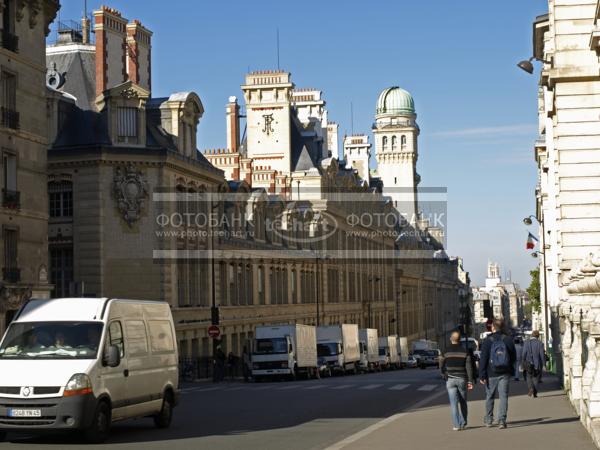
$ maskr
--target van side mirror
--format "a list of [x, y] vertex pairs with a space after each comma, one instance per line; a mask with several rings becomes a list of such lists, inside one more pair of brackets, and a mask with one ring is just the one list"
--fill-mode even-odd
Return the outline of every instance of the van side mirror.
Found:
[[104, 360], [104, 365], [111, 367], [115, 367], [119, 366], [121, 358], [120, 357], [120, 351], [118, 346], [114, 345], [110, 345], [105, 355]]

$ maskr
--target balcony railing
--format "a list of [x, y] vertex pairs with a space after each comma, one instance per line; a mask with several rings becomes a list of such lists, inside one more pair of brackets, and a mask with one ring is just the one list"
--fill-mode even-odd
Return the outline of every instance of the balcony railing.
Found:
[[6, 208], [15, 209], [20, 209], [20, 192], [11, 190], [3, 189], [2, 192], [2, 206]]
[[10, 283], [17, 283], [20, 281], [21, 277], [20, 269], [16, 268], [3, 268], [2, 271], [3, 281]]
[[4, 107], [0, 107], [0, 124], [5, 127], [13, 129], [20, 129], [20, 115], [17, 111]]
[[18, 52], [18, 44], [19, 40], [18, 36], [15, 35], [7, 31], [3, 30], [2, 33], [2, 44], [3, 48], [13, 52]]

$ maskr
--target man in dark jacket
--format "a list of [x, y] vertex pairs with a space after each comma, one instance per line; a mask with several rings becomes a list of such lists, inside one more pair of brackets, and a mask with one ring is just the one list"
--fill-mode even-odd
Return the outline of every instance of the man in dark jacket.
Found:
[[534, 330], [530, 339], [525, 342], [523, 347], [522, 360], [521, 360], [524, 373], [527, 380], [529, 396], [537, 397], [538, 391], [538, 386], [546, 360], [544, 345], [539, 339], [540, 334], [538, 330]]
[[453, 430], [458, 431], [466, 428], [468, 411], [467, 404], [467, 390], [473, 389], [473, 368], [470, 351], [460, 344], [460, 331], [453, 331], [450, 337], [451, 344], [447, 348], [445, 352], [440, 359], [439, 364], [442, 375], [446, 381], [446, 385], [450, 401], [453, 425]]
[[504, 323], [502, 319], [494, 319], [492, 326], [492, 333], [484, 341], [482, 345], [480, 361], [480, 382], [486, 386], [486, 415], [483, 421], [487, 427], [493, 426], [494, 408], [494, 403], [496, 392], [498, 392], [499, 399], [498, 420], [498, 424], [501, 429], [507, 428], [506, 422], [508, 406], [508, 399], [510, 379], [514, 372], [514, 365], [516, 361], [516, 349], [512, 338], [504, 333]]

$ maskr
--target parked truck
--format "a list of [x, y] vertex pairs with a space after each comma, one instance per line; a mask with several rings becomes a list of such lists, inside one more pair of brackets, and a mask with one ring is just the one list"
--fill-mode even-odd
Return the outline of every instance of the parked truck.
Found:
[[378, 341], [379, 345], [379, 364], [382, 369], [391, 369], [400, 367], [400, 359], [398, 353], [399, 352], [397, 344], [397, 340], [396, 336], [386, 336], [382, 337], [379, 337]]
[[257, 381], [270, 377], [283, 376], [293, 379], [302, 374], [308, 377], [318, 377], [317, 363], [316, 328], [312, 326], [296, 324], [296, 325], [262, 326], [256, 327], [252, 356], [252, 377]]
[[417, 361], [419, 367], [424, 368], [428, 366], [434, 366], [438, 364], [439, 356], [438, 346], [437, 342], [429, 340], [423, 339], [412, 342], [413, 354]]
[[401, 368], [404, 368], [408, 366], [409, 352], [408, 340], [407, 337], [398, 337], [398, 347], [400, 358], [400, 362]]
[[341, 325], [323, 326], [317, 327], [317, 348], [318, 356], [322, 363], [325, 363], [332, 372], [344, 373], [348, 372], [357, 373], [360, 360], [358, 324], [342, 324]]
[[371, 371], [376, 369], [379, 363], [378, 340], [378, 333], [377, 329], [368, 328], [359, 330], [360, 364], [360, 369], [363, 371]]

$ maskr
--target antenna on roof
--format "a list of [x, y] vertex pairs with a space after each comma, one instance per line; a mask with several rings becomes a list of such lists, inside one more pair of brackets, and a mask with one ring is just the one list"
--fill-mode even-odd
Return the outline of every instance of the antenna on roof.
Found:
[[353, 117], [353, 104], [354, 103], [350, 102], [350, 108], [351, 128], [351, 132], [352, 136], [354, 134]]
[[277, 55], [277, 69], [280, 70], [280, 50], [279, 33], [279, 29], [277, 26], [276, 33], [276, 37]]

